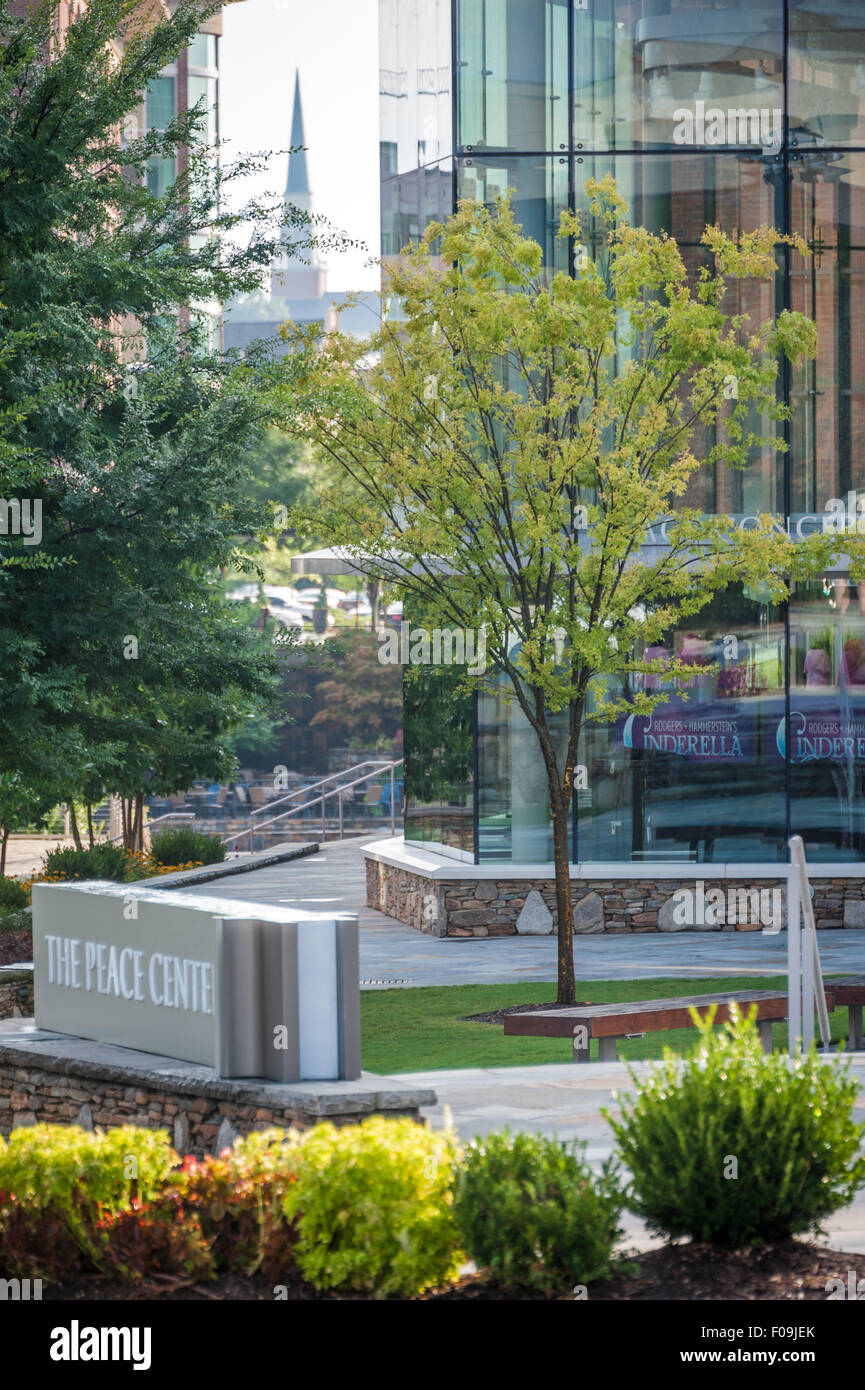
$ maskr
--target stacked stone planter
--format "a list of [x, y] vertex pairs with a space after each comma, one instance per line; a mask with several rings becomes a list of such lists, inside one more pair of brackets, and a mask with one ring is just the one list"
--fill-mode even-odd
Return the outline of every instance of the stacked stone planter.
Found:
[[[454, 863], [454, 878], [434, 878], [370, 857], [366, 864], [368, 905], [427, 934], [460, 938], [484, 938], [521, 934], [544, 935], [556, 930], [555, 883], [549, 878], [507, 878], [504, 865], [501, 877], [472, 878], [460, 876], [458, 863]], [[576, 933], [613, 935], [690, 930], [761, 930], [762, 922], [744, 921], [692, 925], [675, 921], [676, 893], [694, 889], [695, 876], [654, 879], [648, 876], [637, 878], [575, 878], [570, 881]], [[818, 928], [865, 928], [865, 878], [814, 878], [814, 910]], [[720, 890], [726, 895], [739, 890], [781, 891], [783, 902], [784, 880], [780, 878], [712, 878], [708, 864], [703, 891]]]

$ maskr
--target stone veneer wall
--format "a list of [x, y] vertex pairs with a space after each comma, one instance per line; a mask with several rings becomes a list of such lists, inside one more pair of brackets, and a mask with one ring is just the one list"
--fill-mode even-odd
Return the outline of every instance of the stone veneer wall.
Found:
[[372, 1113], [420, 1118], [420, 1106], [434, 1103], [433, 1093], [405, 1088], [401, 1094], [378, 1094], [371, 1079], [369, 1092], [310, 1098], [307, 1105], [298, 1094], [290, 1104], [268, 1102], [265, 1083], [215, 1082], [185, 1083], [177, 1076], [153, 1082], [96, 1064], [22, 1055], [20, 1048], [0, 1046], [0, 1133], [6, 1135], [19, 1126], [41, 1122], [107, 1128], [124, 1124], [166, 1129], [177, 1151], [202, 1156], [230, 1145], [236, 1136], [272, 1126], [306, 1128], [324, 1118], [338, 1124], [354, 1123]]
[[[548, 878], [508, 880], [504, 871], [501, 879], [433, 879], [369, 858], [367, 862], [367, 904], [429, 935], [457, 937], [492, 937], [517, 934], [517, 920], [530, 892], [537, 891], [552, 916], [551, 930], [555, 930], [556, 914], [554, 883]], [[673, 895], [682, 888], [695, 889], [694, 878], [649, 879], [571, 880], [576, 933], [634, 934], [681, 930], [761, 930], [760, 922], [690, 927], [673, 923]], [[865, 928], [865, 879], [814, 879], [814, 911], [818, 928]], [[705, 877], [704, 892], [717, 888], [723, 890], [785, 888], [783, 879], [748, 880], [716, 879]]]

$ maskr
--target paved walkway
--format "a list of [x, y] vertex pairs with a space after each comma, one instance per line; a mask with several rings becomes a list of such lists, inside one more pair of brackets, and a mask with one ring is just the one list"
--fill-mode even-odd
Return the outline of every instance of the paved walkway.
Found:
[[60, 847], [72, 847], [75, 842], [71, 839], [65, 839], [61, 836], [52, 837], [38, 836], [27, 837], [23, 836], [10, 836], [7, 846], [5, 873], [11, 877], [23, 877], [35, 872], [41, 868], [45, 854], [50, 850]]
[[[424, 1109], [435, 1128], [443, 1126], [446, 1106], [450, 1109], [454, 1126], [464, 1139], [504, 1127], [578, 1140], [587, 1144], [586, 1156], [595, 1169], [612, 1153], [612, 1134], [601, 1112], [606, 1107], [615, 1115], [620, 1114], [618, 1097], [630, 1090], [631, 1083], [626, 1069], [619, 1063], [595, 1063], [585, 1066], [567, 1064], [526, 1067], [435, 1071], [401, 1074], [399, 1079], [412, 1087], [431, 1087], [438, 1095], [438, 1106]], [[834, 1214], [826, 1223], [826, 1244], [836, 1249], [865, 1253], [865, 1189], [861, 1189], [852, 1205]], [[648, 1249], [663, 1242], [650, 1236], [642, 1222], [631, 1213], [624, 1213], [622, 1248]], [[852, 1068], [862, 1087], [865, 1082], [865, 1055], [853, 1054]], [[859, 1122], [865, 1122], [865, 1094], [855, 1105]], [[635, 1072], [643, 1075], [650, 1063], [636, 1063]]]
[[[365, 905], [365, 864], [360, 842], [334, 842], [308, 858], [214, 882], [207, 892], [233, 898], [287, 906], [358, 913], [362, 988], [409, 987], [466, 983], [510, 983], [518, 980], [545, 981], [556, 979], [555, 938], [521, 937], [448, 939], [426, 936]], [[778, 975], [786, 974], [786, 935], [765, 936], [760, 932], [686, 932], [627, 936], [588, 935], [575, 938], [576, 978], [584, 980], [671, 977]], [[865, 972], [865, 931], [832, 930], [819, 932], [824, 973]]]

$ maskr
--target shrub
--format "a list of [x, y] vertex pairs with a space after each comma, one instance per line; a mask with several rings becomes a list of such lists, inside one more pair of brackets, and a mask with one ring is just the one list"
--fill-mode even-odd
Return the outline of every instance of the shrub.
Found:
[[153, 837], [151, 844], [151, 856], [155, 864], [174, 866], [191, 862], [206, 864], [221, 862], [225, 859], [226, 845], [216, 837], [185, 827], [180, 827], [176, 829], [163, 831]]
[[50, 880], [103, 879], [125, 882], [130, 876], [130, 858], [123, 848], [106, 841], [80, 850], [70, 847], [61, 847], [48, 851], [44, 859], [44, 868], [39, 877]]
[[15, 1129], [7, 1143], [0, 1140], [0, 1268], [18, 1277], [58, 1278], [98, 1264], [102, 1244], [100, 1222], [132, 1207], [133, 1201], [151, 1201], [178, 1160], [164, 1133], [127, 1125], [105, 1132], [55, 1125], [42, 1124]]
[[297, 1238], [295, 1255], [301, 1274], [319, 1289], [340, 1288], [366, 1291], [380, 1297], [392, 1294], [409, 1297], [454, 1278], [460, 1263], [451, 1192], [455, 1150], [452, 1134], [432, 1131], [410, 1119], [372, 1118], [338, 1129], [325, 1121], [304, 1134], [296, 1152], [295, 1180], [285, 1196], [285, 1214], [295, 1222]]
[[693, 1014], [701, 1035], [697, 1050], [683, 1061], [665, 1048], [664, 1057], [642, 1082], [634, 1076], [636, 1095], [623, 1101], [621, 1121], [610, 1118], [621, 1157], [634, 1175], [628, 1203], [659, 1233], [730, 1246], [782, 1240], [816, 1227], [822, 1218], [850, 1202], [865, 1177], [865, 1160], [856, 1156], [863, 1127], [854, 1123], [851, 1112], [859, 1090], [844, 1066], [819, 1060], [815, 1050], [791, 1063], [784, 1053], [766, 1054], [761, 1048], [754, 1019], [732, 1008], [730, 1023], [713, 1033], [714, 1009], [703, 1022]]
[[612, 1249], [620, 1233], [618, 1220], [623, 1201], [612, 1164], [607, 1164], [597, 1179], [585, 1163], [581, 1147], [526, 1133], [513, 1134], [506, 1130], [471, 1142], [455, 1177], [454, 1214], [465, 1251], [495, 1283], [505, 1288], [530, 1288], [551, 1292], [602, 1277], [609, 1272]]
[[215, 1278], [213, 1257], [202, 1227], [199, 1213], [187, 1203], [175, 1186], [169, 1186], [148, 1202], [133, 1201], [130, 1207], [107, 1216], [96, 1224], [102, 1243], [97, 1259], [101, 1271], [132, 1283], [155, 1274], [184, 1276], [199, 1280]]
[[239, 1138], [231, 1150], [199, 1160], [187, 1155], [179, 1172], [170, 1175], [162, 1191], [147, 1203], [137, 1203], [100, 1223], [105, 1242], [101, 1263], [105, 1270], [134, 1281], [153, 1273], [190, 1276], [199, 1279], [213, 1278], [227, 1270], [249, 1275], [259, 1271], [274, 1279], [292, 1265], [293, 1229], [284, 1212], [284, 1197], [293, 1178], [293, 1151], [297, 1137], [293, 1132], [274, 1129]]
[[14, 911], [5, 911], [0, 908], [0, 936], [4, 933], [30, 933], [32, 929], [32, 913], [30, 907]]
[[27, 908], [29, 904], [29, 894], [26, 887], [12, 878], [0, 876], [0, 914], [17, 912]]
[[269, 1277], [275, 1277], [293, 1262], [294, 1230], [285, 1213], [285, 1197], [294, 1178], [297, 1133], [275, 1129], [253, 1133], [236, 1141], [232, 1149], [200, 1161], [187, 1157], [177, 1183], [188, 1204], [195, 1207], [210, 1248], [215, 1269], [252, 1274], [260, 1270]]

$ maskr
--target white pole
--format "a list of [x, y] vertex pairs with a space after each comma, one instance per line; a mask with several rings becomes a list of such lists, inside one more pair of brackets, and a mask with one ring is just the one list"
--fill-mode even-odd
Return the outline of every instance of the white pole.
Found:
[[797, 866], [792, 862], [787, 869], [788, 985], [788, 1044], [791, 1058], [798, 1054], [801, 1031], [801, 932], [800, 907], [800, 884]]
[[802, 1050], [807, 1053], [814, 1041], [815, 987], [814, 953], [809, 933], [806, 929], [800, 938], [802, 954]]

